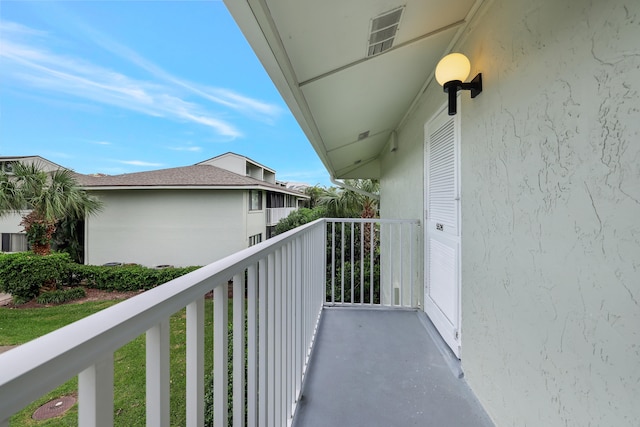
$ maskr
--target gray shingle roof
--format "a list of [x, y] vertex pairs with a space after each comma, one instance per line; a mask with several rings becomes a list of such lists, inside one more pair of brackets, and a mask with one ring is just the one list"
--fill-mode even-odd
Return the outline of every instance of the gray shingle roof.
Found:
[[246, 187], [253, 188], [260, 187], [269, 190], [302, 195], [301, 193], [249, 177], [240, 175], [212, 165], [194, 165], [190, 166], [108, 176], [110, 175], [101, 176], [76, 174], [77, 181], [87, 189], [97, 189], [103, 187], [199, 187], [205, 188], [218, 187]]

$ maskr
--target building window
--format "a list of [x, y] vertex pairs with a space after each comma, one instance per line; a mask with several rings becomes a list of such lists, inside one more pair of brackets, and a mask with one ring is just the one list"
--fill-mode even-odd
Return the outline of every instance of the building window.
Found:
[[1, 233], [1, 252], [23, 252], [28, 250], [26, 234], [22, 233]]
[[14, 162], [10, 161], [3, 161], [5, 162], [0, 162], [0, 170], [4, 171], [7, 174], [13, 174], [14, 172]]
[[262, 234], [260, 233], [255, 235], [249, 236], [249, 246], [252, 246], [262, 242]]
[[262, 208], [262, 191], [255, 190], [251, 190], [250, 193], [250, 203], [249, 210], [253, 211], [254, 210], [261, 210]]

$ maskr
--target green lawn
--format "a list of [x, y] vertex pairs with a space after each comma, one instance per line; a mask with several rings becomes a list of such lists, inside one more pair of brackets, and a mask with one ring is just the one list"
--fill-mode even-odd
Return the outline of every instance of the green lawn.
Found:
[[[119, 301], [103, 301], [70, 304], [54, 307], [30, 309], [14, 309], [0, 308], [0, 345], [10, 345], [21, 344], [115, 304]], [[114, 394], [115, 426], [145, 426], [145, 342], [144, 334], [115, 352], [114, 359]], [[171, 426], [184, 426], [186, 406], [185, 395], [186, 320], [185, 309], [171, 316]], [[11, 418], [10, 426], [77, 426], [77, 404], [61, 417], [43, 421], [36, 421], [31, 418], [34, 411], [41, 405], [52, 399], [77, 392], [77, 376], [31, 404]], [[213, 302], [208, 298], [205, 302], [206, 311], [205, 322], [205, 353], [211, 355], [213, 344]], [[205, 368], [208, 373], [212, 368], [213, 357], [205, 357]], [[232, 300], [229, 304], [230, 319], [232, 314]]]

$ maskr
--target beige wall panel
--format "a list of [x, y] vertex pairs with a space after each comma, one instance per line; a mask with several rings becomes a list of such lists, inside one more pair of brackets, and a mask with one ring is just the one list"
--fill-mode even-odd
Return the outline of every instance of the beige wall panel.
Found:
[[245, 219], [244, 191], [186, 190], [126, 190], [96, 192], [105, 203], [105, 210], [87, 220], [87, 264], [102, 264], [108, 262], [132, 262], [149, 266], [168, 264], [177, 266], [204, 265], [245, 248], [247, 239]]

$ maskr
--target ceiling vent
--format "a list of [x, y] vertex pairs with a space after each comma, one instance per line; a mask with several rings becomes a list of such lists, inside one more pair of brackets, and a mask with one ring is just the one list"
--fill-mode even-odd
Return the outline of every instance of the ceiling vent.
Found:
[[358, 141], [365, 139], [369, 136], [370, 131], [368, 130], [363, 132], [358, 135]]
[[367, 57], [375, 56], [389, 49], [393, 46], [393, 42], [398, 29], [404, 8], [404, 5], [402, 7], [389, 11], [371, 20], [371, 28], [369, 38]]

